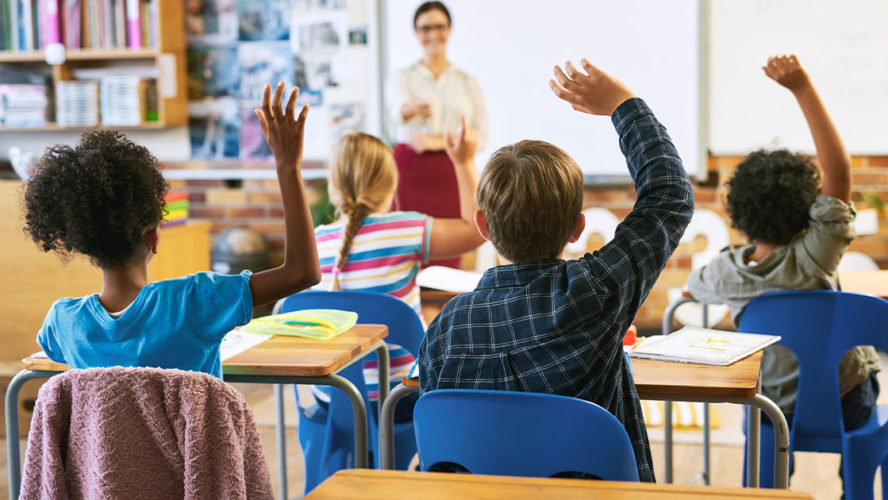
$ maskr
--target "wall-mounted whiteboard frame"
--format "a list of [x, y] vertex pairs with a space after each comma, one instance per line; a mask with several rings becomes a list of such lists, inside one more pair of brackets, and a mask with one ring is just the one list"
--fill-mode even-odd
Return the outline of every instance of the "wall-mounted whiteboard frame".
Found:
[[803, 115], [791, 93], [765, 76], [761, 68], [770, 55], [796, 53], [812, 79], [850, 153], [861, 155], [888, 154], [888, 36], [888, 3], [882, 0], [720, 0], [711, 2], [709, 13], [710, 51], [709, 71], [711, 139], [710, 146], [712, 153], [718, 155], [741, 155], [760, 148], [782, 148], [814, 154], [814, 144]]
[[[581, 115], [556, 99], [547, 85], [554, 65], [585, 57], [622, 80], [640, 96], [646, 99], [674, 139], [688, 171], [705, 177], [706, 165], [705, 63], [706, 57], [705, 0], [655, 1], [558, 0], [550, 3], [536, 0], [448, 0], [454, 23], [447, 54], [453, 63], [478, 78], [487, 101], [490, 124], [488, 147], [477, 156], [481, 166], [497, 147], [526, 138], [544, 139], [562, 147], [578, 161], [589, 179], [610, 179], [627, 173], [612, 124], [607, 118]], [[384, 80], [420, 58], [421, 50], [412, 30], [412, 15], [420, 0], [380, 0], [381, 65]], [[391, 98], [383, 96], [383, 116]]]

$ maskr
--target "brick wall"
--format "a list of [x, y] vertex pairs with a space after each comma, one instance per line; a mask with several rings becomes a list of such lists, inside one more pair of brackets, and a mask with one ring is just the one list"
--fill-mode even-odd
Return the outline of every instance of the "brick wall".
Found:
[[[191, 203], [191, 217], [197, 219], [210, 219], [213, 223], [212, 235], [232, 226], [248, 226], [266, 236], [271, 244], [273, 261], [281, 260], [283, 247], [283, 224], [279, 188], [275, 180], [233, 182], [196, 180], [172, 182], [173, 189], [187, 189]], [[681, 287], [686, 280], [691, 266], [691, 255], [705, 248], [706, 242], [701, 239], [679, 246], [638, 315], [636, 322], [642, 329], [658, 328], [664, 311], [668, 304], [667, 289], [673, 287]], [[876, 198], [888, 206], [888, 156], [853, 157], [853, 198], [859, 207], [867, 205], [859, 200]], [[711, 210], [725, 216], [721, 200], [723, 186], [742, 157], [709, 157], [710, 176], [704, 183], [695, 182], [696, 207]], [[588, 188], [585, 193], [584, 207], [605, 207], [620, 219], [630, 212], [635, 199], [634, 190], [629, 186], [604, 188]], [[860, 236], [851, 245], [850, 250], [866, 253], [875, 259], [882, 268], [888, 269], [888, 228], [884, 215], [880, 215], [878, 232], [872, 235]], [[310, 182], [309, 201], [314, 201], [318, 195], [316, 189], [320, 182]], [[740, 234], [731, 230], [731, 243], [740, 243], [744, 241]], [[601, 238], [592, 237], [589, 244], [590, 250], [602, 244]]]

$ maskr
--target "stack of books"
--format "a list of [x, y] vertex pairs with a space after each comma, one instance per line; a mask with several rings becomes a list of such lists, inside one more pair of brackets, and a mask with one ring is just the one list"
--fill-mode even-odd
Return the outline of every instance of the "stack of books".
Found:
[[56, 121], [61, 126], [94, 126], [99, 124], [99, 86], [97, 81], [58, 81], [56, 85]]
[[48, 103], [47, 92], [47, 87], [43, 85], [17, 84], [0, 84], [0, 126], [11, 127], [43, 127], [46, 123], [47, 107]]
[[112, 126], [136, 126], [142, 123], [145, 112], [145, 81], [138, 76], [106, 76], [101, 78], [100, 82], [101, 88], [100, 92], [101, 118], [103, 125]]
[[165, 209], [167, 214], [164, 218], [163, 227], [185, 224], [187, 221], [189, 208], [188, 193], [184, 191], [169, 191], [165, 199]]

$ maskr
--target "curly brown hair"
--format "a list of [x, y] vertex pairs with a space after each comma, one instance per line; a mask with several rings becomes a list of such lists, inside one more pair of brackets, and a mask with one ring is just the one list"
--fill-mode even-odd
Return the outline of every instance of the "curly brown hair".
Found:
[[78, 146], [57, 145], [50, 148], [38, 161], [25, 193], [25, 229], [44, 252], [55, 251], [67, 260], [74, 251], [87, 255], [96, 266], [107, 268], [129, 264], [145, 244], [144, 232], [160, 223], [165, 214], [164, 199], [169, 187], [159, 170], [157, 159], [145, 148], [130, 141], [121, 132], [100, 130], [84, 133]]
[[731, 220], [732, 226], [741, 231], [752, 241], [781, 245], [787, 244], [809, 225], [809, 210], [820, 191], [820, 171], [807, 156], [782, 149], [774, 151], [759, 150], [752, 153], [739, 165], [733, 176], [727, 183], [728, 191], [726, 208]]

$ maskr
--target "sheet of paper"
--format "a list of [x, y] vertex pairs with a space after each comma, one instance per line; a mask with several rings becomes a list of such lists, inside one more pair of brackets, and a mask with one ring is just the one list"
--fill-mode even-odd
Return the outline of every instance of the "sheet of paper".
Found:
[[251, 333], [245, 332], [239, 329], [235, 329], [226, 334], [221, 343], [220, 352], [221, 361], [224, 361], [232, 357], [273, 337], [273, 335]]
[[482, 275], [481, 273], [466, 271], [440, 266], [431, 266], [420, 271], [417, 277], [417, 284], [422, 287], [458, 293], [463, 293], [473, 291], [476, 287]]
[[414, 379], [418, 379], [419, 377], [419, 366], [418, 361], [416, 361], [411, 368], [408, 374], [407, 378]]

